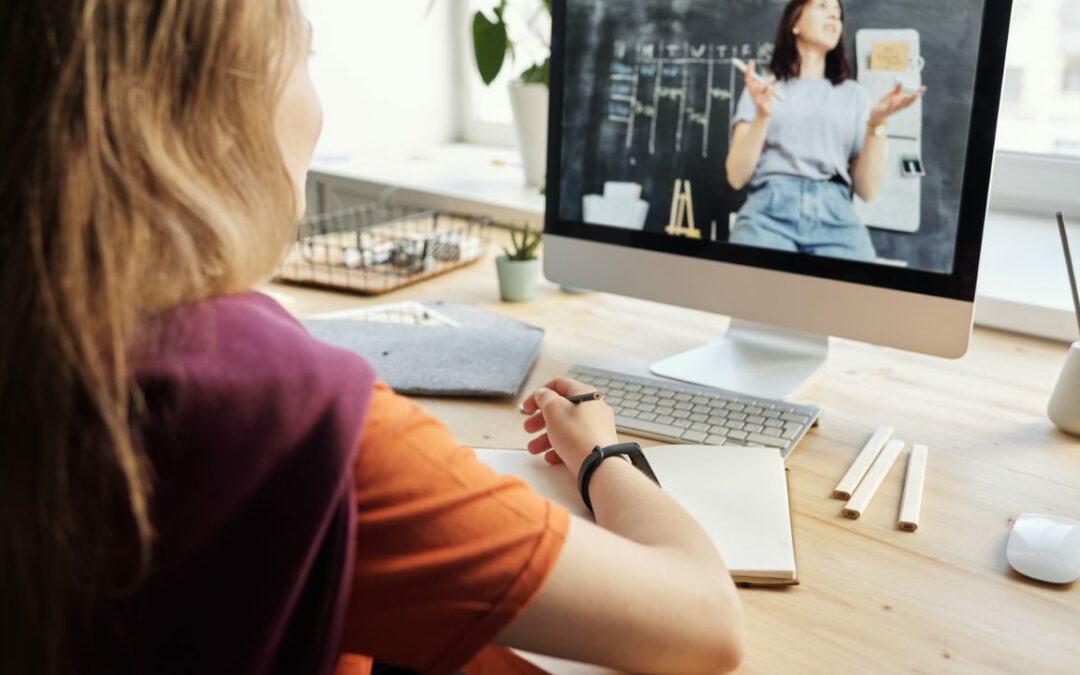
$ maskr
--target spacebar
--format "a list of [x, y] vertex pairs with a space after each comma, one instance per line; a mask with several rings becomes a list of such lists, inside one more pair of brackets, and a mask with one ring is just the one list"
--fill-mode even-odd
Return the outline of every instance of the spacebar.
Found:
[[616, 416], [615, 420], [616, 426], [621, 428], [631, 434], [636, 431], [665, 436], [673, 438], [680, 438], [685, 429], [673, 426], [661, 424], [630, 418]]

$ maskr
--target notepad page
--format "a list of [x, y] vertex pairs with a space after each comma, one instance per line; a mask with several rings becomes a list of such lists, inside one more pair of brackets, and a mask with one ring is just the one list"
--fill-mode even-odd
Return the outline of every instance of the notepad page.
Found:
[[715, 543], [732, 575], [736, 577], [790, 578], [796, 574], [786, 476], [783, 460], [777, 449], [728, 446], [660, 446], [643, 450], [663, 488], [698, 521]]
[[[644, 451], [662, 487], [695, 518], [715, 543], [731, 573], [738, 580], [786, 580], [795, 578], [795, 562], [785, 469], [778, 449], [678, 445], [648, 448]], [[574, 479], [563, 466], [552, 466], [525, 451], [477, 449], [477, 457], [501, 473], [519, 475], [541, 495], [564, 506], [573, 514], [592, 519], [578, 494]]]

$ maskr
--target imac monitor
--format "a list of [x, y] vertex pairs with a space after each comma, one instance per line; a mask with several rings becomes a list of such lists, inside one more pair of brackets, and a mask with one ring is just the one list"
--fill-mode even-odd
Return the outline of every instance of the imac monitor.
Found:
[[554, 0], [545, 255], [545, 276], [561, 285], [605, 291], [730, 315], [735, 320], [725, 338], [652, 365], [654, 374], [763, 396], [785, 396], [823, 362], [831, 335], [948, 357], [964, 355], [970, 335], [980, 246], [987, 205], [1011, 3], [1004, 0]]

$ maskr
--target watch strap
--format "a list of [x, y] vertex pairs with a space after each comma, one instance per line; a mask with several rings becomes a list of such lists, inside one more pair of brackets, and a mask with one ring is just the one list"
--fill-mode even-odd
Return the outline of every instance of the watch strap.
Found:
[[580, 468], [578, 478], [578, 488], [583, 501], [590, 512], [593, 512], [588, 488], [592, 475], [596, 469], [605, 459], [615, 456], [625, 456], [630, 460], [631, 464], [659, 486], [660, 484], [638, 443], [634, 442], [627, 442], [604, 447], [597, 446], [587, 455]]

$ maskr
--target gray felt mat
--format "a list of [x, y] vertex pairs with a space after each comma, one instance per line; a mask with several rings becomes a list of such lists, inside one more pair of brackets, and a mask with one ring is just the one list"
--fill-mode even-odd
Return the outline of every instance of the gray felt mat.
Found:
[[540, 329], [466, 303], [431, 301], [422, 303], [462, 325], [456, 327], [385, 323], [352, 319], [307, 319], [302, 322], [312, 334], [323, 341], [358, 353], [374, 366], [377, 376], [402, 394], [437, 396], [509, 397], [517, 393], [537, 356], [544, 332]]

